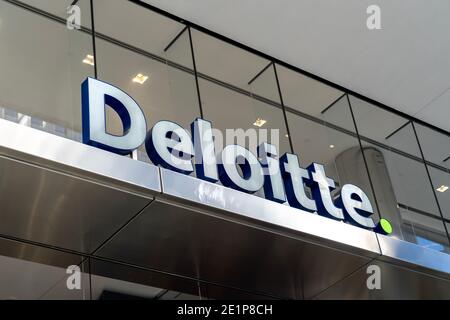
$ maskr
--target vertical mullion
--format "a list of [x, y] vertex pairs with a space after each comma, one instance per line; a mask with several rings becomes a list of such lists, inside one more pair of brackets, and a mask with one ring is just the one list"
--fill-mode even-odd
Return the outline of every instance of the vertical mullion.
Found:
[[416, 140], [416, 141], [418, 145], [422, 160], [423, 165], [424, 164], [425, 168], [433, 194], [439, 213], [441, 217], [441, 220], [444, 226], [444, 229], [446, 233], [449, 243], [448, 243], [450, 246], [450, 235], [447, 227], [445, 221], [441, 207], [435, 190], [433, 184], [432, 178], [427, 165], [421, 145], [418, 136], [413, 120], [411, 123]]
[[91, 257], [88, 257], [88, 265], [89, 281], [89, 300], [92, 300], [93, 297], [92, 292], [92, 278], [91, 261]]
[[96, 48], [96, 37], [95, 26], [94, 13], [94, 9], [93, 0], [90, 0], [91, 20], [92, 43], [93, 48], [94, 64], [94, 76], [96, 80], [98, 77], [97, 65], [98, 63]]
[[291, 153], [294, 153], [293, 142], [292, 144], [292, 139], [288, 122], [286, 110], [283, 98], [280, 84], [275, 63], [272, 60], [272, 64], [275, 76], [278, 91], [284, 119], [286, 129], [288, 137]]
[[350, 112], [354, 126], [357, 136], [358, 141], [362, 155], [364, 163], [368, 177], [370, 186], [371, 188], [375, 203], [378, 213], [380, 219], [382, 218], [382, 214], [379, 206], [375, 190], [368, 165], [361, 139], [356, 121], [352, 107], [349, 97], [348, 93], [345, 93], [346, 97], [350, 111]]
[[203, 120], [204, 116], [203, 111], [201, 98], [199, 86], [197, 69], [196, 66], [195, 54], [193, 44], [191, 30], [190, 26], [189, 25], [187, 26], [188, 30], [189, 40], [190, 44], [192, 60], [194, 72], [195, 81], [196, 85], [198, 99], [200, 114], [200, 116]]

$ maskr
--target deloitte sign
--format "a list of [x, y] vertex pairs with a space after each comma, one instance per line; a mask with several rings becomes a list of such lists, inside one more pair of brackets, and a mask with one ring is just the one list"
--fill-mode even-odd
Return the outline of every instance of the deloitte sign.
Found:
[[[146, 119], [139, 105], [128, 95], [120, 89], [96, 79], [88, 78], [82, 83], [82, 109], [83, 143], [124, 155], [129, 154], [144, 143], [148, 155], [154, 164], [185, 174], [195, 173], [198, 178], [212, 182], [220, 181], [225, 186], [249, 193], [254, 193], [263, 188], [266, 199], [281, 203], [288, 202], [290, 206], [309, 212], [316, 212], [321, 215], [338, 220], [344, 220], [357, 226], [387, 234], [393, 232], [389, 222], [383, 218], [376, 226], [371, 216], [374, 212], [373, 207], [364, 191], [354, 185], [349, 184], [343, 185], [338, 198], [334, 200], [331, 193], [335, 188], [335, 182], [326, 176], [323, 164], [313, 163], [305, 169], [299, 166], [298, 157], [294, 154], [286, 153], [278, 159], [276, 147], [265, 142], [258, 147], [258, 158], [246, 148], [238, 145], [227, 145], [216, 157], [211, 123], [202, 119], [197, 119], [191, 123], [191, 134], [179, 125], [169, 121], [159, 121], [147, 132]], [[105, 105], [111, 106], [120, 117], [124, 133], [120, 136], [107, 133], [106, 122]], [[305, 186], [311, 189], [311, 198], [307, 194]]]

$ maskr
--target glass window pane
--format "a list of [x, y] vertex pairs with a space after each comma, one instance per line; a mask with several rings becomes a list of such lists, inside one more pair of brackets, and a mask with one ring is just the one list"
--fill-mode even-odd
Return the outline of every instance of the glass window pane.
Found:
[[449, 240], [446, 234], [443, 221], [439, 219], [431, 217], [420, 212], [403, 208], [400, 208], [400, 210], [402, 221], [402, 226], [401, 230], [403, 235], [403, 239], [405, 240], [433, 250], [450, 253], [450, 249]]
[[344, 93], [332, 87], [326, 85], [318, 81], [279, 65], [276, 65], [284, 104], [290, 109], [312, 117], [316, 119], [325, 119], [330, 123], [350, 131], [355, 132], [353, 121], [346, 97], [341, 98]]
[[[377, 211], [376, 203], [372, 193], [371, 187], [358, 139], [355, 134], [351, 134], [325, 126], [319, 122], [313, 121], [292, 113], [288, 112], [287, 115], [294, 148], [294, 152], [298, 155], [300, 164], [304, 168], [308, 166], [313, 162], [319, 163], [324, 165], [327, 176], [335, 181], [337, 187], [333, 194], [337, 194], [343, 185], [349, 183], [359, 186], [368, 196], [370, 200], [375, 212]], [[375, 215], [375, 222], [379, 221], [376, 213]]]
[[[142, 55], [103, 40], [97, 39], [97, 57], [100, 62], [98, 68], [98, 78], [118, 87], [131, 96], [140, 106], [144, 112], [149, 129], [156, 123], [161, 120], [169, 120], [177, 123], [184, 128], [189, 129], [190, 124], [195, 118], [200, 116], [196, 86], [193, 74]], [[121, 123], [113, 114], [109, 112], [108, 126], [112, 132], [122, 131]], [[138, 153], [138, 160], [149, 161], [143, 144]], [[149, 77], [143, 84], [132, 81], [137, 74], [142, 74]]]
[[428, 168], [435, 192], [444, 218], [450, 220], [450, 171], [446, 172], [431, 166], [428, 166]]
[[410, 121], [391, 112], [385, 110], [353, 96], [349, 96], [351, 105], [354, 115], [357, 128], [359, 133], [362, 137], [370, 139], [380, 143], [388, 147], [394, 148], [416, 156], [421, 158], [420, 150]]
[[270, 63], [260, 74], [257, 74], [250, 84], [249, 91], [256, 95], [266, 98], [270, 100], [279, 104], [280, 102], [280, 96], [277, 85], [275, 73], [274, 69], [273, 64]]
[[[275, 145], [280, 155], [290, 150], [282, 109], [278, 107], [267, 104], [243, 94], [199, 78], [199, 83], [205, 119], [211, 121], [213, 128], [219, 129], [224, 137], [223, 142], [215, 138], [216, 146], [216, 151], [222, 150], [225, 145], [236, 143], [242, 145], [250, 150], [256, 155], [256, 149], [259, 144], [267, 141]], [[242, 129], [245, 131], [249, 129], [253, 130], [257, 139], [247, 140], [245, 144], [240, 141], [226, 141], [226, 129]], [[259, 128], [257, 121], [258, 119], [262, 121]]]
[[80, 290], [69, 290], [66, 284], [68, 275], [67, 268], [72, 265], [80, 267], [80, 271], [83, 272], [82, 257], [74, 254], [70, 254], [37, 246], [1, 239], [0, 240], [0, 268], [2, 271], [0, 274], [0, 300], [58, 299], [75, 300], [89, 299], [89, 286], [87, 274], [82, 273], [80, 279]]
[[270, 61], [237, 47], [232, 45], [194, 29], [192, 29], [192, 36], [197, 70], [202, 77], [203, 75], [225, 83], [256, 94], [268, 99], [278, 102], [279, 96], [272, 66], [267, 67], [270, 63]]
[[[406, 157], [394, 152], [371, 145], [367, 150], [374, 148], [382, 153], [397, 200], [398, 203], [423, 211], [427, 212], [436, 216], [440, 216], [425, 168], [424, 164], [415, 160]], [[371, 172], [374, 180], [377, 176]], [[383, 161], [381, 157], [379, 161]]]
[[440, 166], [445, 168], [450, 169], [450, 136], [445, 135], [430, 128], [416, 123], [414, 123], [422, 150], [424, 154], [424, 158], [428, 161], [432, 162]]
[[[370, 175], [379, 207], [381, 217], [388, 219], [391, 223], [393, 227], [393, 236], [412, 242], [416, 242], [415, 234], [413, 229], [417, 227], [422, 238], [430, 240], [439, 239], [439, 235], [444, 230], [441, 218], [429, 180], [424, 163], [413, 159], [379, 146], [362, 141], [366, 160], [368, 165]], [[436, 233], [437, 231], [436, 239], [431, 234]], [[428, 230], [430, 235], [426, 231]]]
[[[14, 121], [27, 126], [31, 125], [31, 117], [47, 122], [47, 126], [38, 126], [37, 129], [44, 129], [55, 134], [61, 134], [60, 126], [66, 128], [68, 132], [81, 132], [81, 84], [87, 76], [93, 76], [93, 67], [83, 62], [87, 55], [92, 55], [92, 38], [90, 34], [80, 31], [67, 29], [66, 25], [55, 21], [6, 2], [2, 1], [0, 5], [0, 18], [2, 22], [0, 32], [0, 42], [7, 45], [0, 46], [0, 106], [4, 109], [3, 116], [7, 119], [11, 119], [9, 110], [13, 110], [18, 114]], [[67, 133], [67, 138], [75, 138], [77, 135]], [[85, 15], [90, 14], [86, 10]]]
[[[105, 35], [128, 45], [135, 47], [148, 53], [163, 57], [165, 54], [164, 50], [170, 43], [185, 27], [183, 24], [149, 10], [147, 10], [136, 4], [126, 1], [96, 0], [94, 2], [95, 24], [96, 32], [99, 37]], [[171, 50], [172, 53], [171, 58], [178, 60], [176, 62], [192, 69], [192, 63], [190, 45], [186, 33], [176, 41], [176, 45]], [[178, 54], [174, 53], [179, 50]]]

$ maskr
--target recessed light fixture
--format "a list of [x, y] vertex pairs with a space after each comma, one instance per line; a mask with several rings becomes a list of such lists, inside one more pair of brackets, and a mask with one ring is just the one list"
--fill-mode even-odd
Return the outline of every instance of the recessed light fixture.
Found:
[[261, 127], [267, 122], [266, 120], [259, 118], [257, 118], [255, 122], [253, 124], [254, 126]]
[[84, 58], [82, 62], [89, 65], [94, 66], [94, 59], [93, 55], [87, 54], [89, 55], [86, 55], [85, 60]]
[[448, 190], [449, 188], [449, 187], [445, 185], [441, 185], [440, 187], [436, 189], [437, 191], [442, 193]]
[[289, 138], [289, 135], [287, 134], [284, 135], [286, 136], [284, 137]]
[[332, 143], [329, 147], [332, 149], [335, 147]]
[[133, 82], [138, 83], [142, 85], [143, 84], [147, 81], [148, 77], [149, 76], [144, 75], [139, 73], [139, 74], [136, 75], [132, 80]]

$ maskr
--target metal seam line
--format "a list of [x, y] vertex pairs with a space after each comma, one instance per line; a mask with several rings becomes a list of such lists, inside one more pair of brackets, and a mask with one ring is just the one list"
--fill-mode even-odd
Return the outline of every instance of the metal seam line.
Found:
[[179, 38], [186, 30], [187, 28], [187, 26], [185, 26], [169, 43], [164, 49], [163, 51], [166, 52]]
[[271, 62], [256, 74], [247, 84], [250, 85], [265, 71], [273, 64], [272, 60]]
[[146, 209], [153, 203], [154, 199], [152, 199], [142, 208], [130, 218], [121, 226], [102, 242], [96, 249], [91, 252], [92, 255], [94, 255], [99, 251], [112, 240], [117, 235], [130, 224], [141, 215], [144, 211]]
[[329, 105], [324, 109], [321, 112], [321, 114], [324, 114], [326, 112], [333, 106], [343, 97], [347, 94], [345, 93], [344, 93], [336, 99]]
[[194, 71], [194, 76], [196, 85], [198, 100], [200, 111], [200, 116], [203, 120], [204, 117], [201, 97], [200, 90], [199, 86], [197, 69], [193, 43], [191, 31], [190, 27], [188, 26], [187, 28], [188, 32], [190, 45], [192, 60]]
[[92, 38], [92, 42], [94, 61], [94, 75], [97, 80], [98, 77], [98, 63], [96, 47], [96, 39], [95, 24], [94, 11], [94, 7], [93, 0], [90, 0], [91, 20]]
[[20, 243], [48, 249], [56, 251], [60, 253], [64, 253], [93, 259], [114, 264], [118, 264], [124, 266], [141, 270], [170, 276], [195, 282], [199, 282], [204, 284], [211, 285], [228, 289], [235, 290], [252, 294], [264, 296], [276, 299], [285, 299], [288, 297], [283, 297], [269, 294], [262, 292], [252, 291], [241, 288], [230, 286], [225, 285], [206, 280], [196, 278], [165, 271], [157, 269], [145, 267], [137, 265], [123, 261], [105, 257], [92, 255], [87, 253], [82, 253], [69, 249], [67, 249], [33, 241], [19, 238], [11, 236], [0, 234], [0, 239], [3, 239]]
[[283, 99], [283, 97], [280, 85], [276, 67], [275, 63], [272, 62], [273, 70], [274, 70], [275, 78], [279, 95], [280, 101], [282, 108], [284, 120], [288, 137], [290, 148], [292, 153], [294, 153], [294, 149], [288, 121], [286, 110]]

